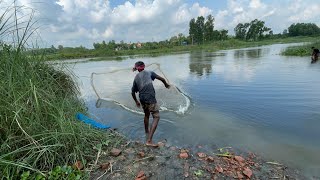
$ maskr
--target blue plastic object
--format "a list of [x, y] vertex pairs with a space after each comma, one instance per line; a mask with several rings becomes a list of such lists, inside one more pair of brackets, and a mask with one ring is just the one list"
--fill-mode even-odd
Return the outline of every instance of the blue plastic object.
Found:
[[106, 125], [105, 125], [95, 121], [96, 120], [91, 119], [85, 115], [81, 113], [77, 113], [76, 115], [76, 119], [77, 119], [96, 128], [101, 129], [107, 129], [111, 127]]

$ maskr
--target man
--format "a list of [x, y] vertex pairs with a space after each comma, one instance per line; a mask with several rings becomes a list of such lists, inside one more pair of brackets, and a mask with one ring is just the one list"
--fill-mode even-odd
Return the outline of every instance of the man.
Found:
[[314, 48], [316, 47], [311, 47], [312, 51], [312, 54], [311, 59], [312, 59], [311, 63], [315, 63], [318, 59], [320, 53], [319, 49]]
[[[133, 83], [132, 90], [132, 96], [138, 108], [139, 106], [139, 109], [141, 104], [144, 111], [145, 116], [144, 117], [144, 122], [146, 137], [147, 138], [146, 143], [147, 146], [157, 147], [158, 145], [157, 144], [153, 144], [152, 139], [154, 133], [157, 127], [160, 118], [159, 113], [159, 107], [156, 100], [155, 95], [155, 91], [152, 82], [155, 79], [162, 81], [166, 88], [169, 88], [170, 86], [166, 81], [165, 79], [159, 76], [155, 73], [152, 71], [148, 71], [144, 70], [145, 66], [145, 64], [141, 61], [139, 61], [135, 63], [135, 68], [134, 66], [133, 71], [138, 70], [139, 72], [136, 76]], [[149, 129], [149, 119], [150, 113], [152, 114], [153, 118], [153, 122], [151, 127]], [[136, 99], [136, 93], [139, 92], [139, 96], [140, 102]]]

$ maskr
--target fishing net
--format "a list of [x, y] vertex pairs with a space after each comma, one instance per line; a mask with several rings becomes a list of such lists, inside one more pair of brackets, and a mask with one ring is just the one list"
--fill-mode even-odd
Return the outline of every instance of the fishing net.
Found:
[[[126, 68], [104, 73], [91, 73], [91, 84], [96, 94], [99, 98], [96, 105], [98, 108], [103, 107], [110, 103], [116, 104], [124, 108], [133, 112], [142, 113], [142, 109], [137, 107], [131, 95], [131, 88], [135, 77], [138, 72], [133, 72], [131, 68]], [[165, 87], [162, 82], [158, 80], [154, 80], [153, 83], [156, 93], [156, 98], [161, 110], [172, 111], [182, 114], [186, 112], [190, 104], [189, 98], [184, 94], [173, 84], [169, 81], [165, 75], [161, 70], [159, 64], [151, 64], [146, 66], [146, 70], [153, 71], [160, 76], [166, 79], [166, 81], [172, 86], [168, 89]], [[137, 97], [139, 97], [138, 94], [137, 92]]]

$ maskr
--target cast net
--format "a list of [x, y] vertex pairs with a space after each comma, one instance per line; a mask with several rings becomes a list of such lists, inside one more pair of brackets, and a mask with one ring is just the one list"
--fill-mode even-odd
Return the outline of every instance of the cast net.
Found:
[[[139, 72], [132, 72], [132, 68], [121, 69], [103, 73], [91, 73], [91, 84], [95, 92], [99, 99], [96, 104], [97, 107], [104, 107], [111, 103], [116, 104], [124, 108], [133, 112], [141, 113], [143, 112], [141, 108], [137, 108], [133, 99], [131, 95], [131, 89], [135, 75]], [[173, 84], [169, 81], [165, 75], [161, 70], [159, 64], [151, 64], [146, 66], [146, 70], [153, 71], [160, 76], [166, 79], [169, 83], [171, 87], [169, 89], [165, 88], [165, 87], [161, 81], [155, 79], [153, 83], [156, 93], [156, 98], [161, 110], [164, 111], [173, 111], [177, 113], [181, 114], [185, 113], [188, 109], [190, 105], [190, 101], [188, 97], [182, 92]], [[137, 92], [137, 99], [139, 96]]]

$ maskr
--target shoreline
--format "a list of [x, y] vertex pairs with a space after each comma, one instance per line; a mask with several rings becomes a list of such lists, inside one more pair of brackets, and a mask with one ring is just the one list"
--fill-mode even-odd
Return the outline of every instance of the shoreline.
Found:
[[199, 146], [194, 149], [172, 146], [167, 145], [165, 141], [159, 142], [159, 148], [148, 147], [142, 142], [136, 141], [124, 140], [121, 144], [108, 150], [104, 150], [99, 157], [95, 168], [90, 174], [90, 179], [133, 179], [138, 180], [151, 179], [307, 179], [299, 170], [291, 168], [283, 164], [276, 162], [269, 162], [251, 152], [241, 152], [235, 153], [235, 150], [229, 147], [209, 150]]
[[243, 41], [235, 39], [230, 39], [223, 41], [219, 41], [202, 45], [195, 45], [175, 46], [169, 49], [168, 47], [151, 50], [144, 49], [112, 51], [100, 51], [93, 49], [87, 49], [87, 52], [80, 52], [76, 54], [71, 52], [70, 53], [66, 52], [60, 52], [53, 54], [48, 54], [45, 57], [45, 61], [56, 61], [65, 60], [80, 59], [85, 58], [99, 60], [117, 60], [122, 61], [124, 56], [146, 56], [150, 57], [155, 56], [168, 55], [177, 53], [181, 53], [201, 50], [213, 52], [221, 50], [226, 50], [244, 48], [254, 47], [267, 45], [278, 44], [300, 43], [303, 42], [317, 42], [316, 37], [303, 37], [297, 36], [299, 37], [291, 37], [276, 39], [264, 40], [251, 42], [247, 41]]

